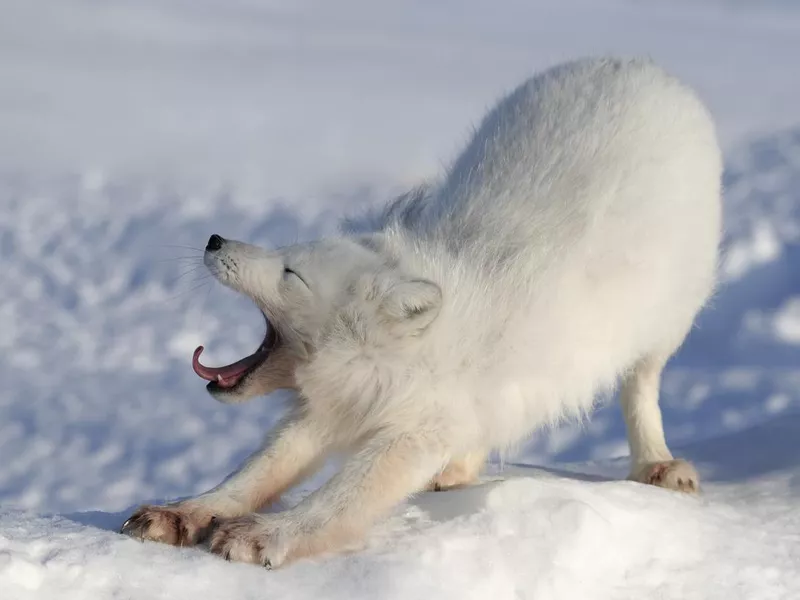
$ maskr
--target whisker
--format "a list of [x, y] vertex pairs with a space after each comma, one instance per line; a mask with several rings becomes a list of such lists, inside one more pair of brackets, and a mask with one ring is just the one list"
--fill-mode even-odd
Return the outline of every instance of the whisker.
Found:
[[[190, 274], [195, 273], [200, 270], [204, 267], [204, 265], [200, 265], [192, 268], [178, 275], [175, 279], [171, 281], [171, 285], [174, 285], [180, 280], [184, 277]], [[203, 275], [198, 281], [206, 279], [212, 275], [208, 273]]]
[[173, 263], [181, 265], [193, 264], [202, 265], [204, 264], [202, 259], [198, 259], [194, 257], [175, 257], [177, 258], [156, 259], [151, 262], [154, 264], [158, 264]]
[[159, 246], [169, 248], [176, 248], [201, 252], [205, 252], [205, 249], [191, 246], [181, 245], [162, 244]]
[[202, 304], [201, 303], [200, 311], [204, 311], [208, 302], [208, 300], [212, 291], [215, 287], [212, 285], [210, 285], [207, 292]]
[[172, 296], [167, 299], [167, 302], [172, 302], [182, 298], [187, 295], [189, 295], [207, 285], [209, 285], [208, 278], [204, 278], [203, 282], [195, 286], [188, 290], [179, 293]]

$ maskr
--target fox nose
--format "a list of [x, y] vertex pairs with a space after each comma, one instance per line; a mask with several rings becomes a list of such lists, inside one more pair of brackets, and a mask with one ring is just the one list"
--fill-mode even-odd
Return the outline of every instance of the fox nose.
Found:
[[213, 252], [219, 250], [222, 246], [225, 240], [220, 236], [216, 234], [210, 235], [210, 237], [206, 247], [206, 251]]

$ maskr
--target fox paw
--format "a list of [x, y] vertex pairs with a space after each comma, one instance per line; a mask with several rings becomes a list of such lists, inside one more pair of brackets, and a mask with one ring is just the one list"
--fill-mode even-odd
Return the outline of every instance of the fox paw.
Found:
[[168, 506], [157, 506], [147, 505], [139, 507], [133, 514], [121, 527], [120, 533], [139, 539], [159, 542], [177, 546], [187, 546], [199, 543], [207, 534], [213, 516], [208, 513], [176, 504]]
[[469, 486], [477, 482], [485, 460], [485, 453], [473, 452], [457, 459], [451, 460], [440, 473], [435, 476], [428, 484], [427, 491], [445, 491], [451, 489]]
[[686, 460], [678, 459], [655, 462], [642, 465], [634, 469], [629, 479], [647, 484], [692, 494], [699, 493], [699, 477], [693, 465]]
[[284, 564], [290, 551], [294, 547], [295, 537], [290, 526], [284, 520], [270, 516], [253, 514], [247, 516], [223, 520], [216, 524], [208, 539], [209, 550], [227, 560], [261, 565], [268, 569], [274, 569]]
[[478, 481], [478, 476], [474, 472], [470, 472], [457, 468], [452, 468], [449, 466], [430, 481], [427, 487], [427, 491], [445, 491], [468, 486]]

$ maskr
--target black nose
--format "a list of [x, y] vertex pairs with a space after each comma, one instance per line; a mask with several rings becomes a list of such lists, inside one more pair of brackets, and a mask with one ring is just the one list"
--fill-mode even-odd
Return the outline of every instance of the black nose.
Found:
[[206, 247], [206, 251], [211, 251], [211, 252], [219, 250], [222, 246], [225, 240], [220, 236], [216, 234], [210, 235], [210, 237]]

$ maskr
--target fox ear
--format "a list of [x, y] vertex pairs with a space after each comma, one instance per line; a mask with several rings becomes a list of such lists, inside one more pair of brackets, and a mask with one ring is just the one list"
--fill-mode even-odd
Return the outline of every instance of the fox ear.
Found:
[[438, 285], [431, 281], [423, 279], [404, 279], [392, 284], [384, 293], [380, 305], [380, 313], [396, 326], [401, 332], [409, 334], [416, 334], [428, 327], [438, 315], [442, 304], [442, 292]]

